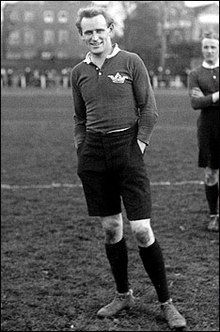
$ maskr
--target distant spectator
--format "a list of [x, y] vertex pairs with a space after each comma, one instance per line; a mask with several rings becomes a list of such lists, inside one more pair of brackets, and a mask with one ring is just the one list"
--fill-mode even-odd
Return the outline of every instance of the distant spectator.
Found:
[[31, 85], [34, 87], [40, 87], [40, 73], [38, 69], [35, 69], [33, 72], [33, 76], [31, 81]]
[[7, 84], [7, 75], [6, 70], [7, 69], [1, 68], [1, 87], [5, 87]]
[[63, 87], [66, 88], [70, 87], [70, 73], [69, 68], [64, 68], [62, 71], [62, 77]]
[[164, 78], [165, 82], [165, 87], [168, 88], [170, 87], [171, 76], [171, 72], [170, 69], [166, 69], [165, 72]]
[[20, 78], [18, 72], [14, 72], [12, 76], [12, 86], [16, 88], [17, 87], [19, 87], [20, 82]]
[[164, 83], [163, 85], [163, 69], [160, 65], [158, 68], [158, 76], [157, 74], [158, 80], [158, 87], [163, 87]]
[[12, 82], [13, 84], [12, 79], [13, 73], [13, 69], [10, 69], [10, 67], [7, 71], [7, 85], [8, 87], [12, 87]]

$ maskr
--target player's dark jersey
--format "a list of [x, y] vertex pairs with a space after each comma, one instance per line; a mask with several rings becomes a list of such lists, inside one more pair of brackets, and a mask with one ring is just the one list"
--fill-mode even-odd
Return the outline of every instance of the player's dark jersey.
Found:
[[[219, 67], [211, 68], [205, 68], [204, 66], [200, 66], [192, 71], [189, 75], [188, 81], [188, 85], [191, 104], [194, 110], [201, 110], [198, 120], [198, 132], [199, 154], [199, 161], [198, 163], [200, 167], [209, 167], [214, 169], [219, 168], [219, 105], [219, 101], [214, 103], [212, 99], [212, 93], [219, 91]], [[198, 88], [203, 92], [204, 96], [197, 98], [192, 96], [191, 90]]]
[[206, 112], [216, 110], [219, 108], [219, 100], [217, 103], [213, 103], [212, 98], [212, 94], [217, 91], [219, 90], [219, 67], [214, 68], [212, 69], [201, 66], [192, 71], [189, 75], [189, 91], [190, 91], [194, 88], [198, 88], [203, 92], [204, 96], [205, 97], [197, 98], [191, 97], [191, 93], [190, 95], [191, 99], [191, 104], [194, 109], [200, 109], [206, 111]]
[[153, 91], [151, 86], [148, 72], [143, 62], [139, 56], [133, 53], [118, 49], [113, 56], [107, 58], [101, 68], [99, 68], [91, 62], [83, 61], [73, 68], [71, 76], [71, 80], [74, 104], [75, 136], [75, 143], [77, 147], [84, 140], [85, 130], [105, 133], [111, 131], [133, 126], [138, 120], [138, 139], [148, 144], [155, 124], [157, 120], [158, 114], [156, 103]]

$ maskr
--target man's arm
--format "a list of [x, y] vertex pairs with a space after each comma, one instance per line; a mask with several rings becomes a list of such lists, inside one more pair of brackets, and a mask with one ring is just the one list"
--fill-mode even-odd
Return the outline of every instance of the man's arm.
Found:
[[211, 106], [219, 100], [219, 93], [218, 91], [212, 94], [209, 94], [205, 96], [203, 92], [201, 91], [196, 73], [197, 72], [192, 72], [189, 74], [188, 83], [188, 88], [190, 99], [191, 105], [194, 110], [203, 109]]
[[155, 99], [153, 90], [151, 86], [148, 72], [143, 62], [139, 56], [134, 57], [133, 70], [133, 86], [135, 97], [140, 114], [139, 121], [138, 133], [137, 137], [139, 141], [139, 145], [143, 153], [145, 146], [140, 142], [145, 143], [145, 145], [149, 145], [150, 139], [155, 125], [157, 121], [158, 113]]
[[75, 121], [74, 130], [74, 142], [76, 149], [82, 144], [85, 138], [86, 130], [86, 109], [85, 104], [79, 89], [75, 81], [74, 76], [72, 71], [71, 76], [71, 82], [72, 92], [74, 107], [74, 123]]

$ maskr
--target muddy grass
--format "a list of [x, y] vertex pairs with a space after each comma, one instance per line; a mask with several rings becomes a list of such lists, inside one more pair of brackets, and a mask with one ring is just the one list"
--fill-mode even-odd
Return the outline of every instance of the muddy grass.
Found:
[[[141, 263], [135, 241], [130, 231], [129, 225], [123, 210], [125, 224], [124, 228], [129, 254], [129, 275], [131, 286], [137, 299], [134, 308], [113, 318], [100, 319], [96, 317], [97, 310], [113, 298], [115, 289], [109, 266], [104, 251], [103, 235], [98, 219], [88, 218], [82, 188], [77, 186], [73, 188], [30, 189], [2, 190], [2, 230], [1, 234], [2, 242], [1, 260], [2, 274], [2, 302], [1, 331], [170, 331], [161, 315], [155, 291]], [[152, 144], [146, 156], [146, 165], [152, 182], [171, 181], [171, 186], [159, 184], [152, 186], [153, 215], [152, 224], [156, 236], [163, 250], [171, 295], [178, 308], [188, 321], [188, 331], [219, 331], [218, 315], [219, 311], [219, 239], [218, 234], [206, 232], [208, 215], [203, 186], [198, 184], [174, 185], [177, 181], [203, 180], [203, 173], [196, 166], [197, 153], [195, 121], [196, 116], [189, 107], [186, 92], [170, 95], [166, 93], [156, 95], [161, 112], [160, 121], [152, 138]], [[46, 184], [54, 182], [80, 184], [76, 174], [76, 157], [72, 142], [72, 121], [71, 98], [69, 94], [56, 96], [50, 94], [39, 99], [39, 94], [31, 99], [17, 94], [14, 98], [3, 96], [2, 103], [2, 183], [14, 185]], [[180, 106], [174, 109], [178, 102]]]

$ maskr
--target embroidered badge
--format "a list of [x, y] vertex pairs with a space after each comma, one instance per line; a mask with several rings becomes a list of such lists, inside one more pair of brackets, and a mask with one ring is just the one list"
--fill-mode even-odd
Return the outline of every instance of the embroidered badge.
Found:
[[114, 75], [108, 75], [109, 79], [110, 77], [113, 83], [124, 83], [125, 81], [125, 79], [129, 79], [129, 77], [127, 76], [123, 76], [119, 74], [121, 73], [116, 73], [115, 77]]

